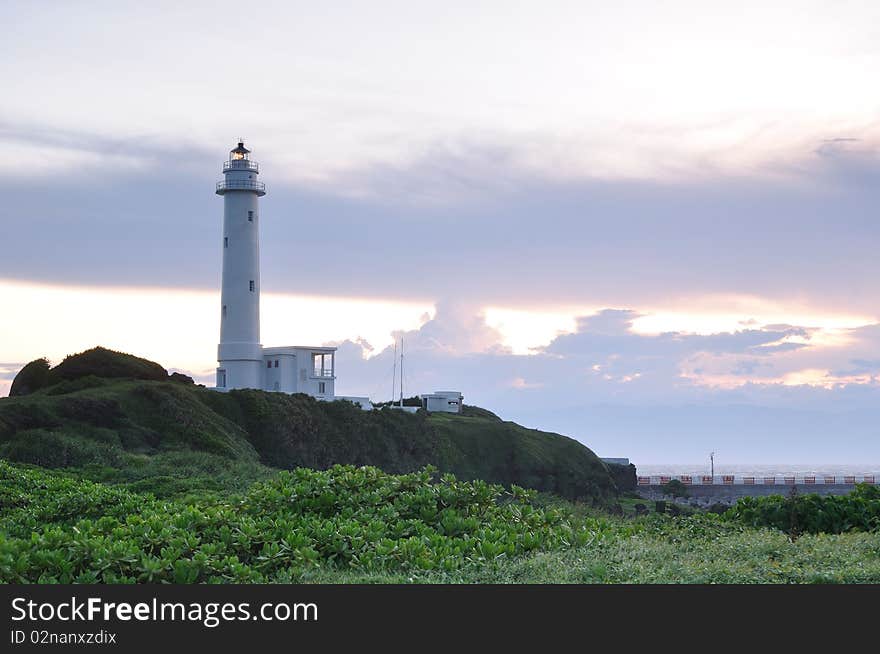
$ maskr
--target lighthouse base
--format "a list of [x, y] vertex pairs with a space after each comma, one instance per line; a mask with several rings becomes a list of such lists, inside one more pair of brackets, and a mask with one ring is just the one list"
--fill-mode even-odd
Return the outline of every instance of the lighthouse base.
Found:
[[262, 389], [264, 379], [262, 345], [258, 343], [223, 343], [218, 346], [218, 367], [216, 371], [216, 384], [218, 390], [228, 390], [245, 388]]

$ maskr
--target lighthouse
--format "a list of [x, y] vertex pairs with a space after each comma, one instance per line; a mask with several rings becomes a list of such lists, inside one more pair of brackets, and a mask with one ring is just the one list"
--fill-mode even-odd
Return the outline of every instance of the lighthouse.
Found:
[[222, 270], [220, 336], [216, 374], [216, 390], [253, 389], [291, 394], [304, 393], [320, 400], [330, 401], [340, 399], [351, 401], [367, 411], [373, 406], [368, 397], [336, 395], [335, 345], [262, 347], [260, 335], [260, 263], [259, 230], [260, 223], [259, 198], [265, 195], [265, 185], [258, 181], [259, 165], [249, 158], [250, 152], [240, 140], [223, 166], [224, 179], [216, 184], [216, 193], [224, 199], [222, 243]]
[[224, 203], [222, 245], [222, 278], [220, 336], [216, 381], [218, 389], [254, 388], [263, 388], [263, 350], [260, 340], [260, 311], [259, 198], [265, 195], [265, 185], [258, 181], [259, 164], [249, 158], [250, 152], [240, 140], [223, 166], [224, 179], [216, 184], [216, 194], [222, 196]]

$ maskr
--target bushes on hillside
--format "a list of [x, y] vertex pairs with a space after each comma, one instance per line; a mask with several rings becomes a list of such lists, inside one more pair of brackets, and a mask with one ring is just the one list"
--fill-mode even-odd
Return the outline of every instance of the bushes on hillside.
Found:
[[783, 531], [794, 537], [804, 533], [825, 533], [838, 534], [851, 531], [868, 531], [880, 529], [880, 487], [860, 483], [851, 494], [841, 496], [792, 493], [786, 497], [780, 495], [741, 498], [725, 515], [728, 519], [735, 520], [750, 526], [761, 527], [772, 527]]
[[106, 380], [94, 375], [89, 375], [81, 378], [67, 380], [53, 385], [46, 389], [45, 393], [48, 395], [63, 395], [77, 392], [82, 390], [104, 386], [110, 383]]
[[90, 464], [119, 465], [122, 451], [118, 446], [104, 442], [84, 438], [79, 434], [69, 434], [62, 432], [35, 429], [18, 432], [12, 439], [0, 444], [0, 457], [13, 461], [37, 465], [47, 468], [59, 468], [81, 466]]
[[229, 418], [238, 421], [265, 464], [281, 468], [304, 467], [324, 469], [338, 463], [358, 465], [375, 465], [390, 473], [409, 472], [431, 462], [436, 462], [436, 436], [426, 424], [424, 414], [414, 415], [396, 411], [363, 411], [350, 402], [322, 402], [303, 394], [290, 395], [251, 390], [236, 390], [225, 394], [201, 393], [198, 397]]
[[65, 394], [103, 385], [105, 379], [126, 378], [161, 381], [169, 379], [183, 383], [193, 384], [192, 378], [180, 373], [169, 374], [163, 367], [154, 362], [128, 354], [114, 351], [99, 346], [80, 353], [68, 356], [58, 365], [51, 369], [48, 359], [42, 358], [32, 361], [23, 367], [13, 380], [9, 393], [10, 397], [28, 395], [47, 387], [49, 394]]
[[[31, 396], [0, 402], [0, 440], [9, 459], [27, 462], [46, 461], [45, 466], [82, 465], [89, 462], [109, 465], [93, 449], [102, 445], [101, 440], [75, 448], [69, 438], [93, 439], [94, 430], [108, 430], [114, 434], [109, 460], [116, 460], [118, 448], [130, 453], [151, 455], [171, 451], [198, 451], [240, 461], [282, 468], [304, 467], [324, 469], [336, 464], [373, 465], [391, 473], [406, 473], [431, 463], [464, 479], [481, 479], [491, 483], [514, 484], [600, 504], [613, 495], [616, 488], [606, 468], [590, 450], [574, 440], [504, 422], [488, 411], [466, 405], [464, 415], [412, 413], [389, 410], [363, 411], [349, 402], [321, 402], [309, 396], [246, 390], [216, 393], [195, 385], [183, 374], [167, 375], [165, 369], [153, 362], [100, 347], [69, 357], [47, 373], [49, 385]], [[26, 432], [38, 434], [35, 441], [28, 444]], [[51, 441], [60, 446], [57, 452], [48, 451]]]
[[84, 352], [67, 356], [61, 363], [50, 370], [48, 374], [48, 384], [55, 384], [65, 380], [77, 379], [91, 375], [104, 378], [127, 378], [162, 381], [168, 379], [168, 373], [163, 367], [156, 363], [142, 358], [100, 347], [96, 347]]
[[179, 372], [174, 372], [169, 375], [169, 381], [192, 385], [195, 383], [192, 377]]
[[22, 368], [13, 380], [9, 393], [9, 397], [27, 395], [36, 391], [46, 386], [48, 382], [48, 375], [50, 368], [49, 360], [45, 358], [41, 358], [30, 362]]

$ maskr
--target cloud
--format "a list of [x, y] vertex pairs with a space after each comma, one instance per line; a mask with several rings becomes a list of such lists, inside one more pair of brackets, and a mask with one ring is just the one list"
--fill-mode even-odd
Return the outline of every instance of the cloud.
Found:
[[850, 368], [840, 370], [834, 373], [835, 376], [848, 376], [869, 374], [873, 376], [880, 376], [880, 359], [871, 360], [863, 359], [851, 359], [849, 362]]
[[104, 134], [31, 123], [12, 122], [0, 120], [0, 144], [7, 155], [0, 163], [0, 169], [7, 178], [51, 185], [59, 180], [52, 175], [63, 174], [66, 183], [90, 186], [100, 179], [115, 179], [121, 175], [152, 176], [160, 166], [167, 172], [198, 172], [199, 168], [210, 166], [212, 162], [211, 152], [186, 136], [171, 139], [158, 133], [145, 132], [121, 135]]
[[[0, 363], [0, 380], [13, 380], [20, 370], [25, 364], [23, 363]], [[1, 393], [0, 397], [2, 397]]]
[[768, 355], [786, 348], [774, 345], [778, 341], [793, 335], [805, 335], [802, 328], [788, 328], [784, 330], [750, 329], [735, 332], [705, 335], [671, 332], [654, 335], [638, 334], [632, 331], [633, 323], [641, 315], [631, 310], [602, 310], [597, 315], [579, 318], [577, 333], [560, 336], [542, 350], [549, 354], [593, 358], [610, 357], [637, 357], [649, 360], [653, 358], [681, 358], [698, 353]]
[[[486, 330], [478, 313], [468, 315], [468, 307], [448, 303], [439, 307], [433, 321], [402, 336], [414, 346], [405, 362], [407, 395], [442, 388], [460, 389], [470, 403], [481, 404], [507, 418], [569, 434], [606, 453], [620, 452], [638, 454], [645, 461], [664, 461], [674, 454], [687, 462], [686, 448], [724, 445], [729, 460], [767, 460], [798, 444], [798, 453], [789, 455], [803, 461], [833, 457], [836, 450], [823, 438], [831, 429], [848, 431], [840, 436], [850, 451], [861, 443], [866, 453], [880, 460], [880, 447], [862, 438], [876, 428], [872, 421], [880, 417], [880, 382], [860, 383], [841, 378], [829, 386], [823, 378], [788, 386], [782, 379], [792, 371], [803, 371], [820, 359], [847, 364], [878, 326], [856, 329], [851, 346], [823, 346], [808, 339], [797, 348], [768, 347], [783, 338], [814, 333], [800, 326], [783, 325], [708, 335], [673, 333], [649, 335], [632, 332], [632, 324], [641, 312], [614, 308], [579, 318], [576, 333], [561, 335], [532, 355], [518, 355], [497, 347], [497, 336]], [[340, 393], [378, 392], [377, 399], [388, 398], [394, 361], [390, 348], [365, 360], [361, 346], [347, 341], [339, 349]], [[473, 329], [473, 338], [460, 332], [453, 338], [437, 336]], [[734, 382], [724, 386], [716, 382], [721, 377]], [[612, 415], [619, 419], [618, 425], [609, 424]], [[797, 433], [807, 435], [798, 442]]]
[[502, 337], [500, 333], [486, 324], [483, 312], [477, 308], [452, 301], [442, 301], [437, 304], [435, 318], [427, 320], [418, 330], [397, 333], [405, 338], [404, 346], [407, 352], [429, 352], [433, 355], [441, 355], [456, 356], [474, 353], [490, 353], [507, 354], [511, 351], [500, 344]]
[[[262, 166], [270, 193], [262, 200], [263, 287], [275, 291], [343, 296], [364, 295], [436, 301], [447, 297], [484, 306], [654, 306], [665, 300], [710, 294], [754, 295], [782, 301], [793, 298], [831, 310], [873, 314], [880, 305], [880, 262], [873, 251], [880, 229], [870, 209], [880, 203], [880, 184], [862, 182], [876, 173], [877, 164], [864, 157], [836, 167], [817, 165], [799, 171], [800, 181], [722, 176], [689, 182], [663, 183], [630, 180], [554, 179], [517, 166], [501, 147], [461, 144], [449, 151], [430, 151], [406, 167], [375, 165], [323, 184], [283, 183], [283, 170]], [[212, 193], [224, 153], [136, 138], [112, 139], [51, 132], [41, 138], [33, 126], [21, 137], [56, 147], [78, 147], [87, 152], [133, 157], [143, 164], [135, 169], [108, 164], [84, 177], [74, 165], [58, 176], [1, 179], [0, 229], [11, 236], [0, 243], [0, 278], [53, 282], [212, 289], [218, 285], [222, 201]], [[372, 189], [369, 193], [349, 195], [349, 188]]]

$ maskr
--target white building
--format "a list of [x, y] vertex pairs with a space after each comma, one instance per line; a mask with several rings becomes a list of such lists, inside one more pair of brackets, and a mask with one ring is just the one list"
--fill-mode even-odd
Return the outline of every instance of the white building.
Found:
[[463, 404], [463, 395], [457, 391], [435, 391], [434, 393], [428, 394], [421, 394], [420, 398], [425, 409], [430, 412], [461, 413]]
[[240, 141], [223, 167], [224, 180], [216, 184], [216, 193], [224, 198], [221, 322], [216, 385], [218, 390], [250, 388], [289, 393], [305, 393], [320, 399], [350, 399], [366, 409], [372, 408], [368, 398], [338, 398], [335, 394], [335, 347], [307, 346], [263, 347], [260, 341], [260, 282], [259, 229], [260, 221], [259, 198], [265, 195], [265, 185], [258, 181], [259, 165], [249, 159], [250, 152]]

